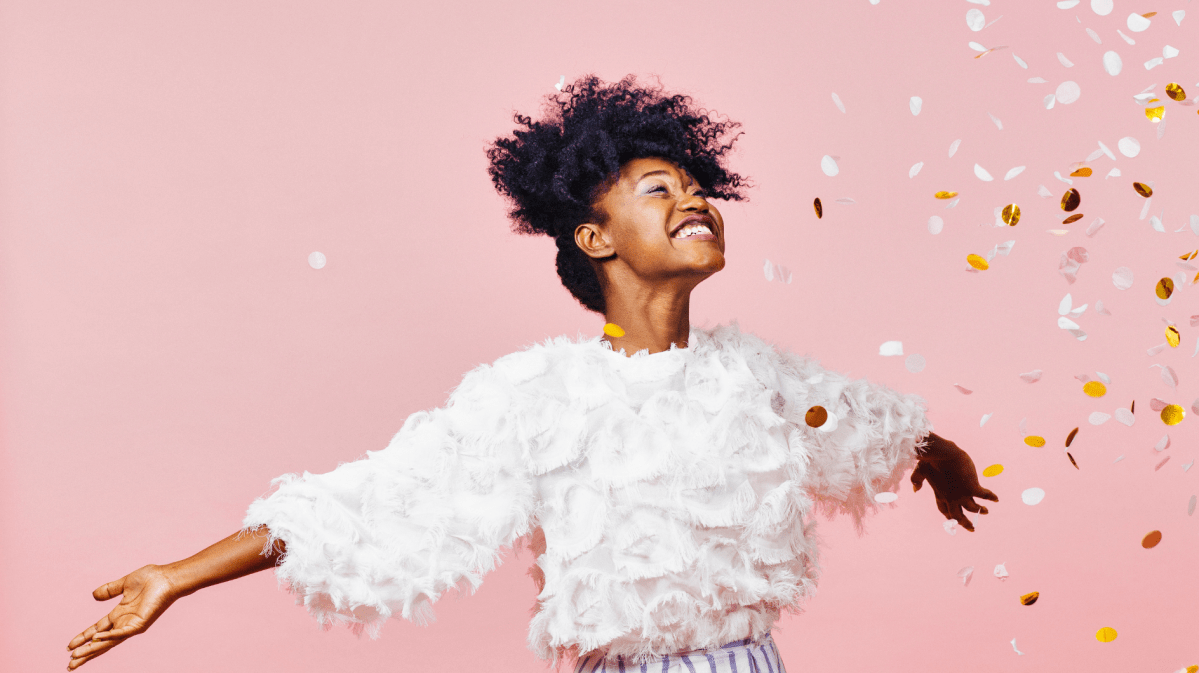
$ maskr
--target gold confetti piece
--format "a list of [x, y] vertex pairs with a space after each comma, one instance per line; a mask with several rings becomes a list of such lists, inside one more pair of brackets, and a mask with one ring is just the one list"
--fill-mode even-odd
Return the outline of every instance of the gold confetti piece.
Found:
[[939, 191], [934, 194], [935, 198], [944, 200], [951, 199], [957, 196], [959, 192], [949, 191]]
[[1027, 606], [1031, 605], [1035, 603], [1039, 597], [1039, 592], [1036, 591], [1020, 596], [1020, 601], [1023, 605]]
[[1145, 198], [1149, 198], [1153, 195], [1153, 191], [1151, 187], [1142, 183], [1138, 182], [1134, 182], [1133, 185], [1135, 191], [1140, 195]]
[[1065, 447], [1069, 447], [1079, 431], [1079, 427], [1075, 427], [1069, 434], [1065, 442]]
[[989, 268], [989, 264], [985, 258], [975, 254], [969, 254], [967, 257], [968, 264], [975, 269], [980, 270], [986, 270]]
[[1130, 404], [1130, 413], [1136, 414], [1135, 413], [1135, 398]]
[[819, 220], [822, 218], [823, 210], [821, 201], [819, 198], [815, 198], [813, 205], [816, 214]]
[[992, 477], [997, 476], [1002, 473], [1004, 469], [1003, 465], [999, 464], [993, 464], [984, 469], [983, 474], [984, 477]]
[[1149, 12], [1141, 15], [1142, 17], [1147, 19], [1156, 16], [1157, 12], [1153, 11], [1155, 12]]
[[1181, 405], [1172, 404], [1164, 407], [1161, 412], [1161, 418], [1164, 423], [1168, 425], [1177, 425], [1185, 418], [1185, 411]]
[[606, 335], [617, 338], [625, 336], [625, 331], [617, 325], [612, 323], [606, 323], [603, 328], [603, 331]]
[[1186, 667], [1185, 673], [1199, 673], [1199, 665], [1191, 665]]
[[1083, 392], [1092, 397], [1103, 397], [1106, 393], [1106, 387], [1101, 381], [1089, 381], [1083, 385]]
[[1160, 279], [1155, 288], [1155, 293], [1159, 299], [1165, 300], [1170, 298], [1174, 290], [1174, 281], [1168, 277], [1164, 277]]
[[1096, 632], [1096, 637], [1099, 642], [1113, 642], [1117, 637], [1117, 633], [1115, 629], [1108, 627], [1103, 627]]
[[1014, 203], [1010, 203], [1003, 208], [1001, 215], [1003, 222], [1010, 226], [1014, 226], [1019, 222], [1021, 215], [1020, 207]]
[[1062, 210], [1069, 212], [1073, 211], [1079, 207], [1081, 199], [1080, 194], [1076, 189], [1070, 188], [1063, 196], [1061, 200], [1061, 206]]
[[1168, 83], [1165, 89], [1166, 95], [1172, 100], [1180, 102], [1186, 99], [1186, 94], [1182, 86], [1177, 83]]
[[1078, 465], [1072, 455], [1068, 452], [1067, 451], [1067, 456], [1072, 464], [1076, 469], [1080, 469]]
[[1180, 256], [1180, 260], [1188, 261], [1195, 258], [1199, 254], [1199, 250], [1197, 250]]
[[1032, 447], [1042, 447], [1046, 444], [1046, 440], [1042, 437], [1038, 436], [1026, 436], [1023, 441], [1028, 445]]
[[1163, 119], [1165, 110], [1164, 106], [1158, 106], [1154, 107], [1145, 108], [1145, 115], [1150, 122], [1158, 123]]
[[1166, 329], [1166, 335], [1167, 341], [1171, 347], [1177, 347], [1180, 343], [1180, 334], [1177, 328], [1173, 326], [1168, 326]]
[[810, 408], [805, 415], [805, 421], [808, 426], [814, 428], [818, 428], [824, 425], [828, 418], [828, 412], [821, 406], [817, 405]]
[[1082, 167], [1070, 173], [1070, 177], [1090, 177], [1092, 174], [1092, 169], [1088, 167]]
[[1085, 214], [1078, 213], [1071, 215], [1064, 220], [1063, 219], [1063, 224], [1070, 224], [1079, 220], [1083, 218]]
[[1162, 535], [1160, 531], [1154, 530], [1144, 536], [1141, 542], [1142, 547], [1148, 549], [1152, 548], [1158, 545], [1162, 539]]

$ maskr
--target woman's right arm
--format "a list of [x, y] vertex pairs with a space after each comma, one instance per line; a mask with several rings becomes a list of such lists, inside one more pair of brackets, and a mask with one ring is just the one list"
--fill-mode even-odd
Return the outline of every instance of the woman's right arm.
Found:
[[71, 640], [67, 647], [72, 652], [68, 670], [73, 670], [128, 638], [143, 632], [176, 600], [204, 588], [273, 567], [285, 550], [284, 542], [277, 540], [265, 554], [264, 547], [270, 531], [263, 526], [256, 529], [240, 531], [181, 561], [165, 565], [147, 565], [124, 577], [97, 588], [92, 595], [97, 601], [105, 601], [121, 595], [121, 601], [104, 617]]

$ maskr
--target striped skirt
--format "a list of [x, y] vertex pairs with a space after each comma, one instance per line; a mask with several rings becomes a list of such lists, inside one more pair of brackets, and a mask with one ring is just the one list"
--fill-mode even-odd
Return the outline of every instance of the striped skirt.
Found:
[[786, 673], [772, 637], [769, 632], [759, 640], [747, 639], [733, 642], [718, 648], [691, 651], [654, 657], [642, 663], [627, 662], [620, 656], [614, 661], [604, 659], [603, 654], [594, 654], [581, 660], [574, 673]]

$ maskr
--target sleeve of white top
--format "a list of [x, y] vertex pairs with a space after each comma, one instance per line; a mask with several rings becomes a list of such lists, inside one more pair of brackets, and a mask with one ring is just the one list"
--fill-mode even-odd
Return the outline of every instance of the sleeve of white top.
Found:
[[245, 527], [268, 525], [272, 537], [285, 541], [287, 550], [276, 570], [277, 576], [324, 626], [340, 620], [374, 637], [385, 620], [394, 615], [422, 623], [432, 618], [432, 604], [449, 588], [468, 585], [477, 589], [483, 575], [497, 565], [501, 549], [528, 532], [535, 497], [523, 453], [519, 395], [512, 382], [495, 368], [484, 364], [466, 375], [443, 408], [413, 413], [386, 448], [324, 474], [285, 475], [276, 479], [277, 490], [251, 504], [243, 523]]

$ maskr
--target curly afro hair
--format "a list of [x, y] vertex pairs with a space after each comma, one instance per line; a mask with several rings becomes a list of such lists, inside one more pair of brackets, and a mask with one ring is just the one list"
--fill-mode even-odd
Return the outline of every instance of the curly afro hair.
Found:
[[632, 74], [609, 86], [591, 74], [546, 97], [545, 118], [539, 122], [518, 113], [513, 117], [518, 127], [509, 137], [497, 138], [488, 149], [489, 173], [498, 192], [512, 201], [513, 232], [529, 235], [546, 235], [555, 239], [557, 249], [556, 268], [563, 284], [586, 309], [602, 314], [606, 311], [605, 299], [591, 259], [575, 244], [574, 231], [580, 223], [605, 221], [603, 213], [594, 208], [597, 201], [618, 178], [621, 166], [632, 159], [656, 157], [672, 161], [692, 175], [711, 198], [742, 201], [749, 180], [724, 168], [724, 160], [740, 133], [724, 140], [740, 123], [711, 120], [706, 110], [693, 108], [690, 96], [665, 94], [661, 87], [640, 86]]

